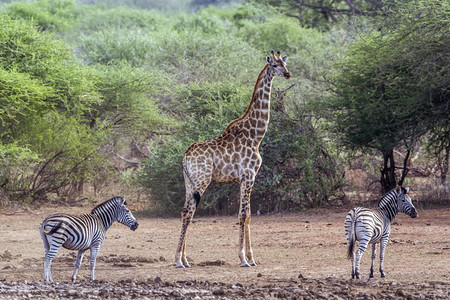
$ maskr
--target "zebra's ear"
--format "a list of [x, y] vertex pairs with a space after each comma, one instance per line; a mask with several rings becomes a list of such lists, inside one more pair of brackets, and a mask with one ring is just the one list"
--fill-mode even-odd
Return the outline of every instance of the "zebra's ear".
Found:
[[405, 190], [405, 194], [409, 192], [410, 188], [408, 187], [406, 187]]
[[403, 191], [402, 190], [401, 186], [397, 185], [395, 189], [397, 194], [399, 194]]

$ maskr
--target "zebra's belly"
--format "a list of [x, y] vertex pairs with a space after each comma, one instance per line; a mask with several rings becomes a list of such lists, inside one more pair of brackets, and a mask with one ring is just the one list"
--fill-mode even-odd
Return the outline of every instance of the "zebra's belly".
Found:
[[90, 236], [84, 237], [80, 239], [76, 239], [72, 236], [69, 236], [68, 238], [62, 246], [67, 249], [72, 250], [85, 250], [90, 249], [93, 243], [92, 237]]

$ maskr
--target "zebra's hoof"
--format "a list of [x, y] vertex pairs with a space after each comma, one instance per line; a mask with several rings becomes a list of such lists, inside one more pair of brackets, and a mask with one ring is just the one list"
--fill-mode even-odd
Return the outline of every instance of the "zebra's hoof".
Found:
[[386, 274], [385, 273], [381, 273], [381, 278], [385, 278], [386, 276]]

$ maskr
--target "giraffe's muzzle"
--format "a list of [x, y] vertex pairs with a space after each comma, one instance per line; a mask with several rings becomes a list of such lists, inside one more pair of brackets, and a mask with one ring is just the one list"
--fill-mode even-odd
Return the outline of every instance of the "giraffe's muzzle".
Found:
[[287, 73], [284, 73], [284, 77], [287, 79], [290, 79], [291, 76], [289, 72], [285, 72]]

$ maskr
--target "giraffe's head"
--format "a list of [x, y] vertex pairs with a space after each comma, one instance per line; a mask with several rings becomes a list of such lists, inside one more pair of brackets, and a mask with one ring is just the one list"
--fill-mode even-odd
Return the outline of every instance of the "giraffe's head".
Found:
[[288, 59], [288, 57], [287, 56], [281, 57], [281, 54], [279, 50], [275, 55], [275, 53], [272, 49], [271, 53], [273, 57], [267, 56], [266, 61], [269, 67], [273, 70], [275, 75], [282, 76], [288, 79], [290, 78], [290, 74], [286, 67], [286, 63]]

